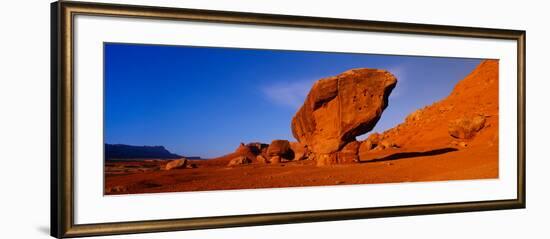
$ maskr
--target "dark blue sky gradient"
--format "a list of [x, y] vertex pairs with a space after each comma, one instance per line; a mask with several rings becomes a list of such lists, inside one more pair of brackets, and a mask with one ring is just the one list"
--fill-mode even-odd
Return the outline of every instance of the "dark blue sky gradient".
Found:
[[381, 132], [401, 122], [410, 112], [441, 99], [449, 94], [457, 82], [473, 70], [480, 63], [479, 59], [397, 56], [360, 54], [217, 48], [123, 44], [105, 43], [105, 143], [118, 143], [134, 145], [163, 145], [173, 152], [189, 156], [213, 157], [232, 152], [240, 142], [250, 142], [259, 141], [268, 143], [274, 139], [286, 139], [294, 141], [290, 127], [292, 117], [301, 105], [314, 81], [324, 77], [332, 76], [353, 68], [377, 68], [389, 70], [398, 78], [398, 83], [389, 99], [389, 105], [374, 131]]

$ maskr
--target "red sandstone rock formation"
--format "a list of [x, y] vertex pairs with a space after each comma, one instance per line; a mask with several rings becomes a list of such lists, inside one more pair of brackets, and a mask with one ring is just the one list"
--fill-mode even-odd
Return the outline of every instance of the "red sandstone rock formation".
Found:
[[294, 136], [299, 142], [304, 144], [312, 151], [322, 164], [331, 164], [338, 161], [336, 156], [320, 156], [324, 154], [334, 154], [350, 142], [355, 141], [355, 137], [369, 132], [379, 120], [383, 111], [387, 107], [389, 95], [397, 83], [396, 78], [389, 72], [382, 70], [361, 68], [350, 70], [336, 76], [323, 79], [315, 82], [304, 103], [292, 120], [292, 131]]

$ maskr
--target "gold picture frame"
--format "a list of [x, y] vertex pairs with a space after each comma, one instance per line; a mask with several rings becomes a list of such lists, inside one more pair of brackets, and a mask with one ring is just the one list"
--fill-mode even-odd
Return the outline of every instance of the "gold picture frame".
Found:
[[[60, 1], [51, 4], [51, 50], [52, 110], [51, 131], [52, 135], [51, 154], [51, 235], [58, 238], [88, 236], [216, 228], [339, 220], [433, 214], [492, 210], [525, 208], [526, 193], [525, 186], [525, 76], [526, 72], [525, 59], [526, 31], [404, 23], [295, 16], [204, 10], [124, 5]], [[164, 220], [87, 224], [74, 224], [74, 183], [73, 172], [74, 160], [73, 156], [74, 108], [73, 73], [74, 19], [75, 15], [84, 15], [125, 17], [145, 19], [168, 19], [172, 20], [245, 24], [307, 28], [314, 28], [427, 35], [440, 36], [450, 36], [513, 40], [517, 42], [517, 193], [516, 199], [487, 201], [365, 208], [350, 208], [334, 210], [277, 213], [199, 218], [168, 218]]]

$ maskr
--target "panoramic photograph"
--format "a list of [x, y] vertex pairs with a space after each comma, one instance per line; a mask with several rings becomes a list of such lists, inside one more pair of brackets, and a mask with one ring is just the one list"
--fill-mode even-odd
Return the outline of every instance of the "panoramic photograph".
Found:
[[499, 60], [485, 59], [280, 50], [114, 43], [104, 43], [104, 159], [104, 186], [104, 194], [109, 195], [322, 186], [494, 179], [499, 178]]

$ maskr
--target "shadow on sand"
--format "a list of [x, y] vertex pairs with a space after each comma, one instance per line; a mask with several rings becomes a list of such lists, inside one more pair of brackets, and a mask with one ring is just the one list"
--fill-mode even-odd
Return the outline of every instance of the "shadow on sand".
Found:
[[438, 155], [456, 151], [459, 149], [447, 147], [449, 148], [444, 148], [436, 149], [428, 151], [420, 152], [405, 152], [397, 153], [381, 158], [376, 158], [378, 159], [360, 161], [360, 163], [370, 163], [388, 161], [396, 160], [400, 159], [417, 157], [430, 156]]

